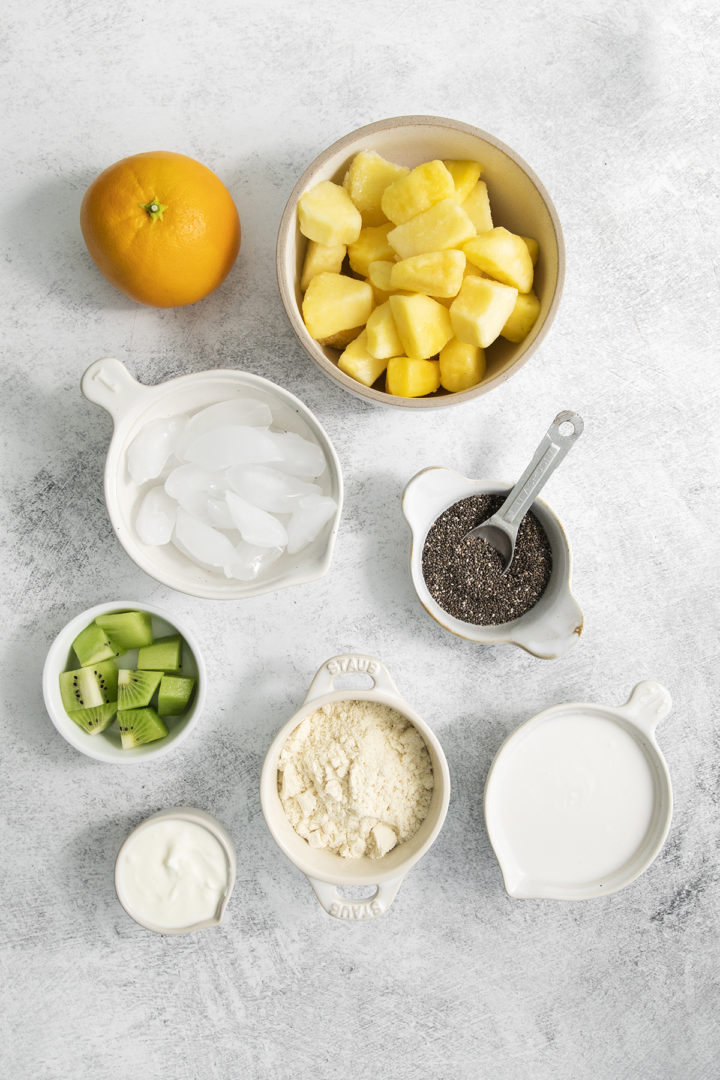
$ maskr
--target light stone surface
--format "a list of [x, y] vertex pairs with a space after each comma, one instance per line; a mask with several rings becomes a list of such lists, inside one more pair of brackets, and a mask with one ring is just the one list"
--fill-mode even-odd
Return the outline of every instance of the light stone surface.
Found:
[[[204, 1080], [208, 1077], [429, 1080], [701, 1080], [720, 1071], [718, 801], [718, 234], [718, 18], [710, 0], [579, 0], [533, 5], [519, 0], [313, 3], [231, 0], [168, 4], [9, 0], [2, 35], [2, 388], [4, 603], [0, 1075], [17, 1080]], [[407, 113], [433, 113], [472, 122], [510, 144], [532, 165], [554, 197], [568, 247], [567, 283], [556, 322], [538, 355], [503, 388], [458, 409], [416, 415], [363, 404], [324, 378], [296, 343], [282, 309], [274, 277], [274, 235], [287, 196], [303, 167], [335, 138], [369, 121]], [[112, 422], [78, 391], [82, 371], [104, 354], [120, 357], [144, 383], [225, 364], [267, 376], [299, 395], [324, 423], [344, 464], [346, 504], [331, 573], [319, 582], [240, 603], [204, 602], [166, 590], [135, 567], [114, 538], [103, 503], [102, 470]], [[273, 732], [297, 709], [319, 664], [345, 649], [382, 657], [408, 700], [435, 729], [448, 757], [454, 787], [445, 828], [381, 919], [350, 926], [326, 917], [304, 879], [275, 846], [260, 814], [257, 780]], [[654, 866], [625, 892], [583, 904], [509, 900], [483, 825], [482, 794], [488, 767], [503, 738], [522, 721], [556, 701], [583, 700], [620, 704], [645, 677], [667, 685], [675, 707], [658, 734], [673, 777], [676, 803], [671, 835]], [[545, 663], [512, 648], [479, 648], [444, 633], [422, 610], [409, 583], [407, 530], [398, 503], [404, 483], [422, 467], [442, 463], [469, 475], [512, 479], [559, 408], [578, 409], [587, 423], [583, 439], [546, 490], [574, 545], [574, 588], [587, 616], [583, 641], [563, 659]], [[127, 769], [99, 764], [65, 745], [45, 714], [39, 681], [45, 653], [55, 634], [77, 611], [115, 597], [146, 599], [191, 622], [205, 646], [211, 681], [206, 712], [189, 742], [155, 764]], [[186, 309], [157, 311], [128, 302], [101, 277], [85, 250], [77, 222], [82, 193], [98, 171], [127, 154], [158, 148], [181, 150], [211, 165], [234, 193], [245, 231], [236, 269], [213, 297]], [[238, 848], [238, 881], [222, 927], [187, 938], [154, 936], [130, 922], [114, 899], [114, 857], [129, 829], [158, 808], [179, 804], [205, 808], [226, 824]]]

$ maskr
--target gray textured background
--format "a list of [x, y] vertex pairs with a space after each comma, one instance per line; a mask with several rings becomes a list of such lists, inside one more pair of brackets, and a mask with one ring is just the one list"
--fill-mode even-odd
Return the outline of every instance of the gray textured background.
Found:
[[[0, 1073], [14, 1080], [364, 1077], [518, 1080], [692, 1080], [719, 1075], [718, 987], [718, 435], [718, 16], [711, 2], [486, 2], [347, 3], [214, 0], [170, 4], [11, 0], [2, 35], [2, 190], [4, 604], [2, 917]], [[539, 355], [502, 389], [459, 409], [419, 415], [370, 407], [341, 392], [311, 365], [289, 331], [274, 281], [274, 237], [283, 205], [300, 170], [333, 139], [368, 121], [413, 111], [452, 116], [490, 131], [528, 159], [555, 199], [568, 247], [567, 282], [557, 320]], [[113, 539], [100, 486], [111, 420], [78, 393], [84, 367], [103, 354], [119, 356], [143, 382], [226, 364], [273, 378], [299, 395], [327, 426], [345, 468], [346, 506], [331, 574], [317, 583], [241, 603], [211, 603], [171, 593], [139, 572]], [[455, 788], [445, 829], [382, 920], [351, 927], [325, 917], [306, 882], [271, 842], [258, 808], [258, 771], [273, 733], [294, 711], [321, 661], [353, 647], [382, 657], [410, 702], [435, 727], [448, 757]], [[675, 704], [659, 735], [675, 783], [676, 811], [668, 843], [652, 868], [624, 893], [579, 905], [508, 900], [484, 830], [480, 801], [487, 767], [506, 733], [553, 702], [576, 699], [620, 704], [643, 677], [665, 682]], [[423, 466], [444, 463], [472, 476], [513, 477], [561, 406], [582, 412], [587, 434], [546, 492], [570, 533], [587, 631], [575, 651], [551, 664], [510, 649], [480, 649], [446, 635], [423, 613], [411, 589], [399, 496], [406, 479]], [[60, 739], [43, 710], [39, 677], [48, 643], [71, 616], [96, 602], [134, 595], [187, 618], [205, 644], [211, 680], [206, 713], [189, 743], [156, 764], [124, 770], [83, 758]], [[84, 248], [77, 221], [82, 193], [98, 171], [124, 155], [158, 147], [186, 152], [213, 167], [231, 188], [244, 225], [238, 266], [214, 296], [191, 308], [158, 312], [128, 302], [100, 277]], [[146, 934], [123, 914], [113, 895], [112, 864], [121, 839], [149, 812], [179, 802], [205, 807], [225, 822], [237, 844], [240, 872], [225, 924], [213, 932], [177, 939]]]

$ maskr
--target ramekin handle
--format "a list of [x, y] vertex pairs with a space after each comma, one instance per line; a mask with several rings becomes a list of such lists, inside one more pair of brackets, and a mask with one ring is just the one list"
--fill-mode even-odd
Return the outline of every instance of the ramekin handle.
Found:
[[93, 363], [85, 372], [81, 381], [81, 388], [84, 395], [88, 400], [105, 408], [116, 422], [152, 390], [135, 380], [122, 362], [114, 358], [103, 358]]
[[652, 734], [658, 723], [668, 715], [672, 708], [672, 700], [669, 691], [657, 682], [651, 681], [642, 681], [635, 686], [627, 702], [619, 710], [626, 718], [646, 732]]
[[318, 900], [326, 912], [332, 917], [347, 921], [363, 921], [377, 917], [385, 912], [394, 900], [403, 880], [403, 876], [376, 885], [376, 891], [371, 897], [355, 900], [343, 898], [335, 885], [312, 878], [308, 878]]
[[578, 642], [582, 634], [584, 626], [584, 619], [582, 611], [575, 597], [568, 591], [552, 608], [536, 621], [529, 619], [526, 624], [520, 623], [512, 633], [512, 642], [537, 657], [543, 659], [555, 659], [562, 655]]
[[399, 697], [399, 692], [388, 670], [380, 660], [363, 654], [341, 654], [330, 659], [321, 666], [312, 681], [305, 699], [305, 704], [335, 690], [335, 679], [340, 676], [359, 674], [368, 676], [374, 681], [373, 689]]
[[429, 526], [437, 515], [428, 511], [429, 502], [434, 506], [438, 498], [449, 502], [453, 501], [452, 493], [453, 479], [464, 480], [458, 474], [443, 467], [435, 466], [424, 469], [416, 474], [405, 486], [402, 496], [402, 511], [413, 533], [419, 532], [424, 526]]

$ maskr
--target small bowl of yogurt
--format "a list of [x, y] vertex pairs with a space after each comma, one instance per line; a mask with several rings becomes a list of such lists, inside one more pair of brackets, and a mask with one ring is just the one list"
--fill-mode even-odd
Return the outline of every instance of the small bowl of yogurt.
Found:
[[115, 863], [115, 888], [120, 904], [131, 918], [146, 929], [163, 934], [184, 934], [218, 925], [222, 919], [234, 885], [236, 873], [236, 854], [228, 833], [214, 817], [196, 808], [180, 807], [161, 811], [148, 818], [131, 832], [120, 849]]

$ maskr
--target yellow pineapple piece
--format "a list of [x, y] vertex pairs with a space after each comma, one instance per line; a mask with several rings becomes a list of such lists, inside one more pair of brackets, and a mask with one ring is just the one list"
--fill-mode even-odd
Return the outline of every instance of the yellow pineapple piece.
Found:
[[444, 199], [454, 196], [455, 186], [452, 176], [441, 160], [433, 160], [420, 165], [387, 187], [381, 199], [381, 207], [386, 217], [396, 225], [406, 222]]
[[309, 239], [325, 245], [353, 243], [358, 238], [362, 225], [361, 215], [351, 200], [347, 191], [342, 187], [329, 181], [322, 181], [301, 196], [298, 202], [298, 220], [301, 233]]
[[342, 350], [356, 338], [361, 328], [360, 326], [354, 327], [339, 331], [333, 334], [317, 339], [319, 344], [337, 349]]
[[518, 294], [517, 289], [491, 279], [475, 277], [466, 277], [458, 295], [450, 306], [449, 315], [454, 335], [462, 342], [486, 348], [499, 336], [513, 309]]
[[407, 168], [388, 161], [375, 151], [361, 151], [354, 157], [343, 180], [343, 184], [354, 204], [361, 213], [363, 226], [376, 226], [382, 224], [387, 220], [380, 204], [383, 193], [389, 185], [409, 172]]
[[350, 342], [338, 360], [338, 368], [366, 386], [372, 386], [386, 368], [387, 364], [387, 358], [379, 359], [371, 355], [367, 350], [367, 331], [363, 330], [357, 338]]
[[477, 233], [487, 232], [493, 228], [493, 223], [487, 187], [486, 183], [480, 179], [462, 204], [463, 209], [472, 221]]
[[538, 241], [533, 238], [523, 236], [522, 238], [528, 248], [533, 267], [536, 265], [539, 254], [539, 246]]
[[388, 234], [388, 241], [402, 260], [415, 255], [461, 247], [464, 243], [475, 235], [475, 227], [468, 216], [452, 197], [437, 203], [429, 209], [391, 230]]
[[370, 263], [368, 269], [368, 277], [374, 288], [390, 293], [391, 289], [390, 281], [392, 269], [394, 262], [389, 260], [378, 260]]
[[474, 188], [484, 171], [483, 167], [479, 162], [467, 160], [444, 160], [444, 164], [453, 177], [456, 201], [462, 204]]
[[390, 296], [389, 302], [395, 325], [406, 356], [415, 359], [426, 359], [437, 354], [443, 346], [454, 334], [448, 311], [442, 304], [423, 294], [399, 295]]
[[470, 276], [486, 278], [490, 276], [467, 260], [463, 273], [463, 278]]
[[310, 335], [317, 340], [323, 340], [342, 331], [364, 326], [373, 308], [374, 299], [371, 286], [366, 282], [335, 273], [322, 272], [311, 279], [302, 303], [303, 319]]
[[391, 267], [390, 282], [392, 288], [401, 289], [428, 294], [438, 298], [455, 297], [462, 283], [466, 258], [463, 252], [455, 250], [447, 250], [412, 256], [396, 263]]
[[367, 340], [367, 351], [376, 358], [388, 358], [401, 355], [404, 351], [403, 346], [396, 327], [389, 302], [385, 302], [374, 309], [368, 320], [366, 328]]
[[338, 244], [326, 245], [310, 240], [307, 245], [303, 266], [300, 285], [301, 291], [305, 292], [312, 277], [321, 272], [340, 272], [347, 249], [345, 244]]
[[411, 358], [404, 356], [392, 358], [388, 361], [386, 379], [386, 391], [391, 395], [406, 397], [418, 397], [433, 393], [440, 387], [440, 374], [438, 361]]
[[362, 228], [356, 241], [348, 246], [348, 257], [351, 268], [359, 275], [368, 276], [370, 263], [375, 261], [392, 260], [394, 256], [394, 251], [387, 242], [387, 236], [393, 225], [389, 222], [379, 226]]
[[534, 292], [518, 294], [515, 305], [501, 332], [501, 336], [512, 342], [521, 342], [527, 335], [534, 324], [540, 311], [540, 302]]
[[495, 279], [515, 288], [520, 292], [527, 293], [531, 290], [533, 279], [533, 265], [527, 245], [521, 237], [510, 232], [503, 227], [499, 227], [478, 235], [462, 246], [468, 260]]
[[470, 388], [478, 384], [484, 376], [486, 368], [485, 350], [475, 345], [462, 342], [453, 337], [441, 350], [439, 356], [439, 364], [441, 385], [450, 392], [459, 392]]

